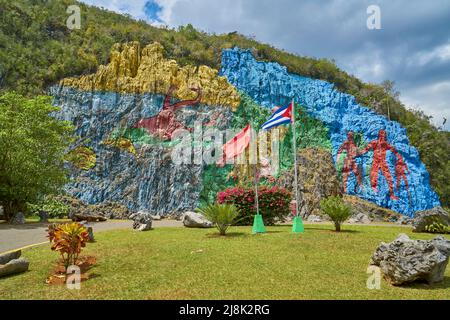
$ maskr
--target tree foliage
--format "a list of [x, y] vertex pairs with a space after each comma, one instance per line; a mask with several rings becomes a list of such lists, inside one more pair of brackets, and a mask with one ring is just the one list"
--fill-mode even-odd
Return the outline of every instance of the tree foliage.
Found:
[[71, 140], [72, 127], [67, 123], [54, 118], [49, 115], [58, 109], [50, 104], [50, 98], [45, 96], [39, 96], [33, 99], [29, 99], [15, 93], [7, 93], [0, 96], [0, 204], [4, 209], [5, 216], [8, 220], [17, 210], [25, 211], [27, 202], [32, 203], [42, 196], [48, 193], [57, 193], [66, 181], [66, 176], [63, 167], [63, 156]]
[[219, 69], [221, 61], [221, 53], [223, 49], [235, 46], [251, 49], [256, 58], [267, 61], [273, 61], [285, 65], [290, 72], [334, 83], [339, 90], [354, 95], [358, 102], [371, 108], [384, 115], [389, 114], [390, 119], [400, 122], [407, 130], [412, 144], [418, 148], [430, 174], [432, 184], [440, 196], [444, 205], [450, 205], [448, 180], [450, 181], [449, 155], [450, 151], [450, 134], [439, 130], [430, 123], [430, 118], [419, 112], [407, 109], [399, 100], [393, 83], [388, 81], [382, 84], [367, 84], [339, 69], [332, 60], [311, 58], [289, 53], [261, 43], [235, 32], [218, 35], [200, 32], [191, 25], [183, 26], [177, 30], [153, 27], [142, 21], [137, 21], [126, 15], [121, 15], [102, 9], [81, 4], [81, 30], [70, 30], [65, 26], [68, 15], [65, 9], [75, 1], [63, 0], [18, 0], [14, 1], [0, 0], [0, 83], [0, 90], [14, 90], [20, 93], [30, 95], [43, 93], [48, 86], [65, 77], [93, 73], [98, 65], [107, 63], [110, 49], [115, 42], [139, 41], [143, 45], [158, 41], [165, 47], [167, 57], [175, 59], [182, 65], [188, 64], [205, 65]]

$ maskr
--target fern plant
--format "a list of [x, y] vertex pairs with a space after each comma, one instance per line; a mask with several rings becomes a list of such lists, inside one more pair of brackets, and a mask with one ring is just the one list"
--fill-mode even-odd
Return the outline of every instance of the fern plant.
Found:
[[197, 209], [197, 211], [214, 224], [219, 231], [220, 235], [225, 235], [229, 227], [237, 222], [237, 218], [239, 214], [237, 209], [234, 205], [228, 204], [214, 204], [208, 205]]

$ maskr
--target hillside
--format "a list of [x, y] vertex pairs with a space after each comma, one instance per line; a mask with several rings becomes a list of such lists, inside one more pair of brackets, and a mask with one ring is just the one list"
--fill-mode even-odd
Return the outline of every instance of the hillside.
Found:
[[34, 95], [46, 92], [50, 86], [67, 77], [94, 73], [100, 64], [107, 64], [110, 51], [114, 44], [132, 41], [138, 41], [143, 46], [157, 41], [163, 45], [165, 57], [174, 59], [182, 66], [189, 65], [203, 65], [220, 70], [222, 50], [236, 46], [243, 49], [250, 48], [258, 60], [277, 62], [287, 67], [289, 72], [334, 83], [340, 91], [354, 95], [358, 102], [373, 109], [380, 114], [386, 114], [389, 105], [391, 119], [399, 122], [407, 131], [410, 143], [418, 149], [431, 177], [431, 184], [439, 195], [444, 206], [449, 206], [450, 188], [448, 184], [450, 180], [450, 133], [440, 132], [430, 124], [429, 120], [423, 113], [406, 110], [397, 98], [392, 86], [388, 83], [383, 86], [364, 83], [340, 70], [331, 61], [296, 56], [247, 38], [237, 33], [222, 35], [211, 35], [200, 32], [189, 26], [174, 30], [153, 27], [125, 16], [81, 4], [82, 12], [82, 30], [69, 31], [64, 24], [67, 18], [66, 7], [74, 1], [11, 1], [0, 0], [0, 91], [14, 90], [25, 95]]

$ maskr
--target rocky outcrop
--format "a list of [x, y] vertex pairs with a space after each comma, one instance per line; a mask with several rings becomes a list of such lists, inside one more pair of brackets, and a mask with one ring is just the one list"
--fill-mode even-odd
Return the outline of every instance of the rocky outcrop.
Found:
[[91, 222], [103, 222], [107, 220], [106, 218], [100, 215], [87, 211], [83, 212], [76, 213], [70, 217], [71, 220], [75, 222], [84, 222], [82, 221]]
[[100, 66], [95, 74], [88, 75], [77, 78], [68, 78], [61, 81], [61, 86], [74, 88], [88, 92], [110, 92], [130, 94], [142, 94], [146, 93], [165, 94], [171, 84], [175, 85], [179, 88], [174, 97], [181, 100], [195, 99], [195, 95], [190, 88], [195, 87], [202, 88], [202, 94], [201, 103], [211, 105], [226, 105], [235, 109], [239, 106], [240, 96], [236, 88], [228, 83], [227, 78], [218, 76], [218, 71], [206, 66], [189, 66], [180, 67], [175, 60], [166, 60], [163, 55], [164, 49], [159, 43], [148, 44], [143, 50], [137, 41], [123, 44], [117, 44], [112, 48], [109, 65]]
[[[334, 165], [330, 153], [325, 150], [308, 148], [299, 151], [297, 156], [298, 168], [298, 182], [299, 196], [304, 204], [301, 212], [302, 216], [306, 218], [311, 214], [320, 215], [320, 203], [321, 199], [331, 196], [340, 194], [340, 185]], [[278, 181], [279, 186], [286, 188], [293, 191], [294, 181], [293, 169], [282, 174]]]
[[[346, 139], [349, 131], [354, 132], [361, 136], [362, 145], [377, 139], [380, 130], [384, 128], [387, 132], [387, 139], [401, 155], [410, 171], [406, 176], [409, 182], [409, 190], [403, 180], [395, 192], [398, 200], [390, 197], [388, 185], [386, 179], [380, 178], [377, 190], [372, 190], [369, 177], [372, 160], [371, 155], [359, 157], [357, 163], [364, 177], [363, 182], [363, 188], [357, 188], [354, 173], [349, 176], [348, 193], [353, 194], [376, 204], [413, 217], [415, 212], [433, 208], [440, 205], [439, 198], [430, 186], [429, 175], [420, 159], [418, 151], [410, 145], [406, 130], [399, 123], [392, 121], [368, 108], [358, 104], [353, 96], [340, 92], [330, 83], [289, 73], [286, 67], [276, 63], [257, 61], [249, 50], [234, 49], [223, 50], [221, 74], [227, 77], [229, 82], [254, 99], [256, 103], [270, 108], [281, 105], [286, 105], [294, 98], [298, 106], [302, 106], [310, 116], [320, 120], [328, 127], [331, 139], [333, 160], [335, 160], [340, 147]], [[397, 158], [388, 152], [387, 163], [393, 176], [396, 171], [396, 162]]]
[[348, 221], [348, 223], [353, 224], [369, 224], [372, 222], [368, 216], [362, 213], [358, 213], [358, 214], [352, 216]]
[[213, 227], [213, 223], [208, 220], [202, 215], [200, 213], [194, 212], [186, 212], [183, 217], [182, 221], [184, 226], [190, 228], [211, 228]]
[[431, 225], [434, 223], [441, 224], [445, 226], [450, 226], [450, 219], [448, 214], [442, 207], [438, 207], [430, 210], [422, 211], [417, 213], [413, 221], [413, 232], [427, 232], [426, 227]]
[[14, 224], [16, 225], [21, 224], [25, 224], [26, 222], [25, 215], [21, 212], [17, 212], [19, 213], [15, 213], [9, 221], [10, 224]]
[[11, 275], [21, 273], [28, 271], [29, 263], [26, 259], [20, 258], [21, 254], [21, 250], [6, 254], [0, 255], [0, 277], [8, 276]]
[[152, 229], [152, 220], [153, 222], [152, 216], [149, 212], [141, 211], [138, 212], [133, 214], [129, 217], [134, 221], [133, 225], [133, 229], [137, 230], [138, 231], [148, 231]]
[[389, 244], [383, 243], [378, 247], [372, 257], [371, 265], [379, 266], [387, 281], [394, 285], [400, 285], [419, 280], [427, 281], [430, 284], [443, 281], [450, 254], [450, 241], [442, 236], [438, 236], [432, 240], [427, 241], [423, 240], [412, 240], [405, 234], [400, 234], [398, 238]]
[[359, 215], [363, 215], [367, 217], [372, 221], [377, 222], [395, 222], [403, 216], [391, 210], [377, 206], [376, 204], [354, 196], [345, 195], [343, 199], [345, 204], [351, 208], [352, 212], [352, 217], [355, 217]]

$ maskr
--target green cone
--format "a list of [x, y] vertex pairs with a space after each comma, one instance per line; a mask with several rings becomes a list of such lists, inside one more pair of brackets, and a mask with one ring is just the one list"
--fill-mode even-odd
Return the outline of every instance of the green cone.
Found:
[[302, 220], [300, 216], [296, 216], [293, 221], [293, 225], [292, 230], [293, 233], [304, 233], [304, 226]]
[[261, 233], [265, 233], [266, 231], [263, 220], [262, 215], [258, 214], [256, 216], [255, 214], [254, 221], [252, 231], [253, 234]]

